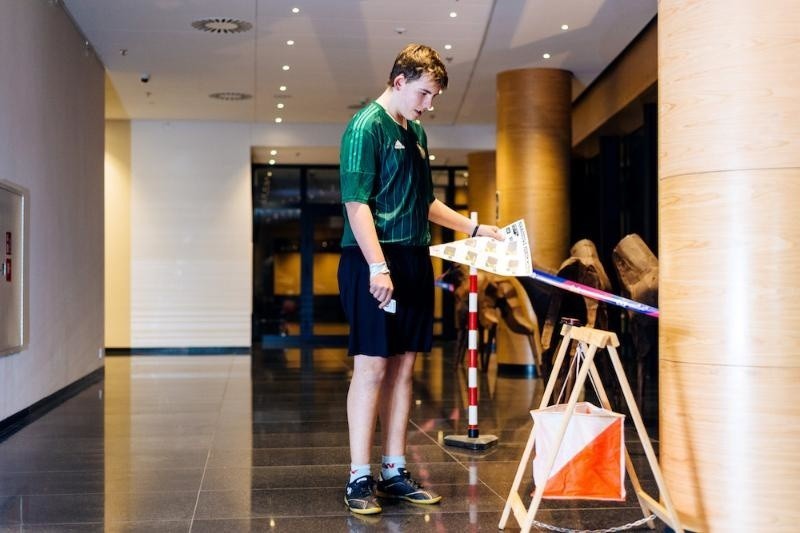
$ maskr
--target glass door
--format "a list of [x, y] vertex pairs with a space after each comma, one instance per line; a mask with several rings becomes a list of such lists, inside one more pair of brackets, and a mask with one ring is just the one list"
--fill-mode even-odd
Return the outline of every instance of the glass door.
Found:
[[301, 288], [300, 277], [300, 259], [302, 200], [301, 169], [293, 168], [258, 167], [253, 170], [253, 313], [252, 335], [255, 343], [266, 337], [287, 337], [299, 335], [299, 309]]
[[256, 166], [253, 171], [254, 249], [253, 341], [272, 346], [284, 346], [304, 344], [340, 344], [346, 340], [347, 326], [339, 301], [337, 273], [343, 218], [340, 200], [338, 168], [333, 167], [294, 167]]
[[341, 341], [348, 333], [348, 326], [340, 303], [337, 276], [338, 265], [341, 250], [340, 243], [344, 221], [340, 195], [339, 168], [315, 168], [307, 168], [307, 202], [306, 207], [311, 221], [312, 245], [311, 271], [313, 300], [313, 322], [311, 326], [311, 333], [314, 337], [323, 338], [341, 337]]

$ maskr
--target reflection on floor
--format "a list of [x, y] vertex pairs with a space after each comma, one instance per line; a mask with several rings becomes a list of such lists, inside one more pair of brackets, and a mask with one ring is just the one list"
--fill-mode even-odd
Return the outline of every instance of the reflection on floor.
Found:
[[[466, 370], [454, 368], [448, 346], [418, 358], [415, 373], [415, 398], [410, 423], [408, 458], [416, 477], [445, 496], [441, 505], [386, 504], [382, 514], [360, 519], [345, 510], [342, 498], [349, 462], [345, 401], [351, 365], [343, 349], [253, 351], [252, 362], [249, 356], [167, 357], [113, 357], [106, 360], [105, 381], [82, 392], [0, 444], [0, 531], [139, 531], [144, 532], [339, 531], [495, 531], [530, 428], [529, 409], [536, 408], [544, 386], [540, 380], [501, 378], [494, 372], [480, 375], [480, 425], [482, 434], [497, 434], [500, 445], [482, 453], [443, 446], [444, 435], [466, 433]], [[642, 518], [629, 486], [627, 502], [545, 501], [537, 519], [563, 527], [586, 529], [613, 527]], [[645, 489], [657, 495], [640, 447], [627, 429], [632, 456]], [[380, 449], [374, 448], [374, 463], [379, 460]], [[518, 530], [512, 519], [507, 530]]]

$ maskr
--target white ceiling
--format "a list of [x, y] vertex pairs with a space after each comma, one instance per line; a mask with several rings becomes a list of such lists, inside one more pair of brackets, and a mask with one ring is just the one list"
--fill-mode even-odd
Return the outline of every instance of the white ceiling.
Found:
[[[221, 120], [273, 124], [279, 115], [285, 125], [345, 123], [355, 110], [351, 106], [380, 95], [397, 51], [410, 41], [433, 45], [447, 61], [451, 87], [435, 101], [435, 110], [424, 117], [425, 125], [454, 126], [495, 123], [495, 74], [509, 69], [539, 67], [568, 69], [574, 73], [573, 97], [578, 95], [630, 42], [656, 14], [658, 0], [62, 0], [104, 64], [119, 101], [108, 97], [107, 118], [178, 120]], [[252, 23], [252, 30], [237, 34], [220, 34], [198, 31], [191, 26], [192, 21], [209, 18], [234, 18]], [[209, 94], [219, 92], [241, 92], [253, 95], [251, 99], [233, 102], [210, 99]], [[151, 79], [146, 85], [139, 80], [145, 72]], [[284, 94], [278, 90], [280, 84], [289, 88]], [[286, 105], [281, 111], [275, 107], [279, 101]]]

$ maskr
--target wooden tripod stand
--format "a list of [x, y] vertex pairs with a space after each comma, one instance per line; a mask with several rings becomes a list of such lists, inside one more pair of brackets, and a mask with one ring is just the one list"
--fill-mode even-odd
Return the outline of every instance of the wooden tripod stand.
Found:
[[[547, 480], [550, 475], [580, 393], [589, 374], [593, 380], [602, 406], [611, 411], [611, 406], [593, 359], [598, 349], [605, 349], [610, 358], [644, 451], [658, 487], [663, 505], [645, 492], [640, 484], [627, 449], [625, 453], [626, 470], [629, 475], [644, 517], [654, 514], [679, 533], [684, 531], [667, 489], [653, 449], [618, 355], [617, 349], [619, 342], [615, 333], [584, 327], [578, 327], [564, 324], [561, 331], [563, 338], [539, 408], [547, 407], [553, 393], [556, 381], [572, 341], [579, 342], [586, 358], [579, 371], [560, 425], [555, 445], [544, 462]], [[531, 432], [517, 470], [498, 528], [503, 530], [512, 511], [523, 533], [529, 532], [544, 494], [546, 483], [537, 484], [530, 507], [525, 507], [519, 495], [519, 488], [530, 461], [535, 439], [535, 426]], [[651, 529], [655, 527], [651, 520], [648, 524]]]

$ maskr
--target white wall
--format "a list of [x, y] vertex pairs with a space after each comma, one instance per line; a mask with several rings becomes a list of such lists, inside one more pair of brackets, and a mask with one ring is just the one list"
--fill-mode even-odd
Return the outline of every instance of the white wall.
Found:
[[131, 148], [130, 120], [107, 120], [105, 138], [105, 249], [105, 342], [107, 347], [131, 347], [130, 329], [131, 271]]
[[250, 160], [251, 133], [249, 124], [240, 123], [200, 122], [132, 121], [130, 131], [131, 158], [130, 209], [131, 268], [130, 291], [130, 347], [238, 347], [250, 345], [252, 266], [251, 240], [252, 226]]
[[[282, 146], [337, 147], [344, 125], [273, 125], [226, 122], [129, 120], [106, 123], [107, 286], [106, 346], [125, 348], [241, 347], [250, 345], [252, 294], [252, 263], [251, 146]], [[486, 127], [463, 128], [441, 127], [433, 129], [442, 146], [476, 149], [492, 145], [495, 129]]]
[[29, 338], [28, 348], [21, 353], [0, 357], [0, 421], [103, 366], [97, 352], [103, 345], [103, 129], [104, 97], [103, 68], [94, 55], [85, 51], [83, 40], [60, 7], [44, 0], [1, 0], [0, 13], [0, 179], [15, 183], [29, 190]]

